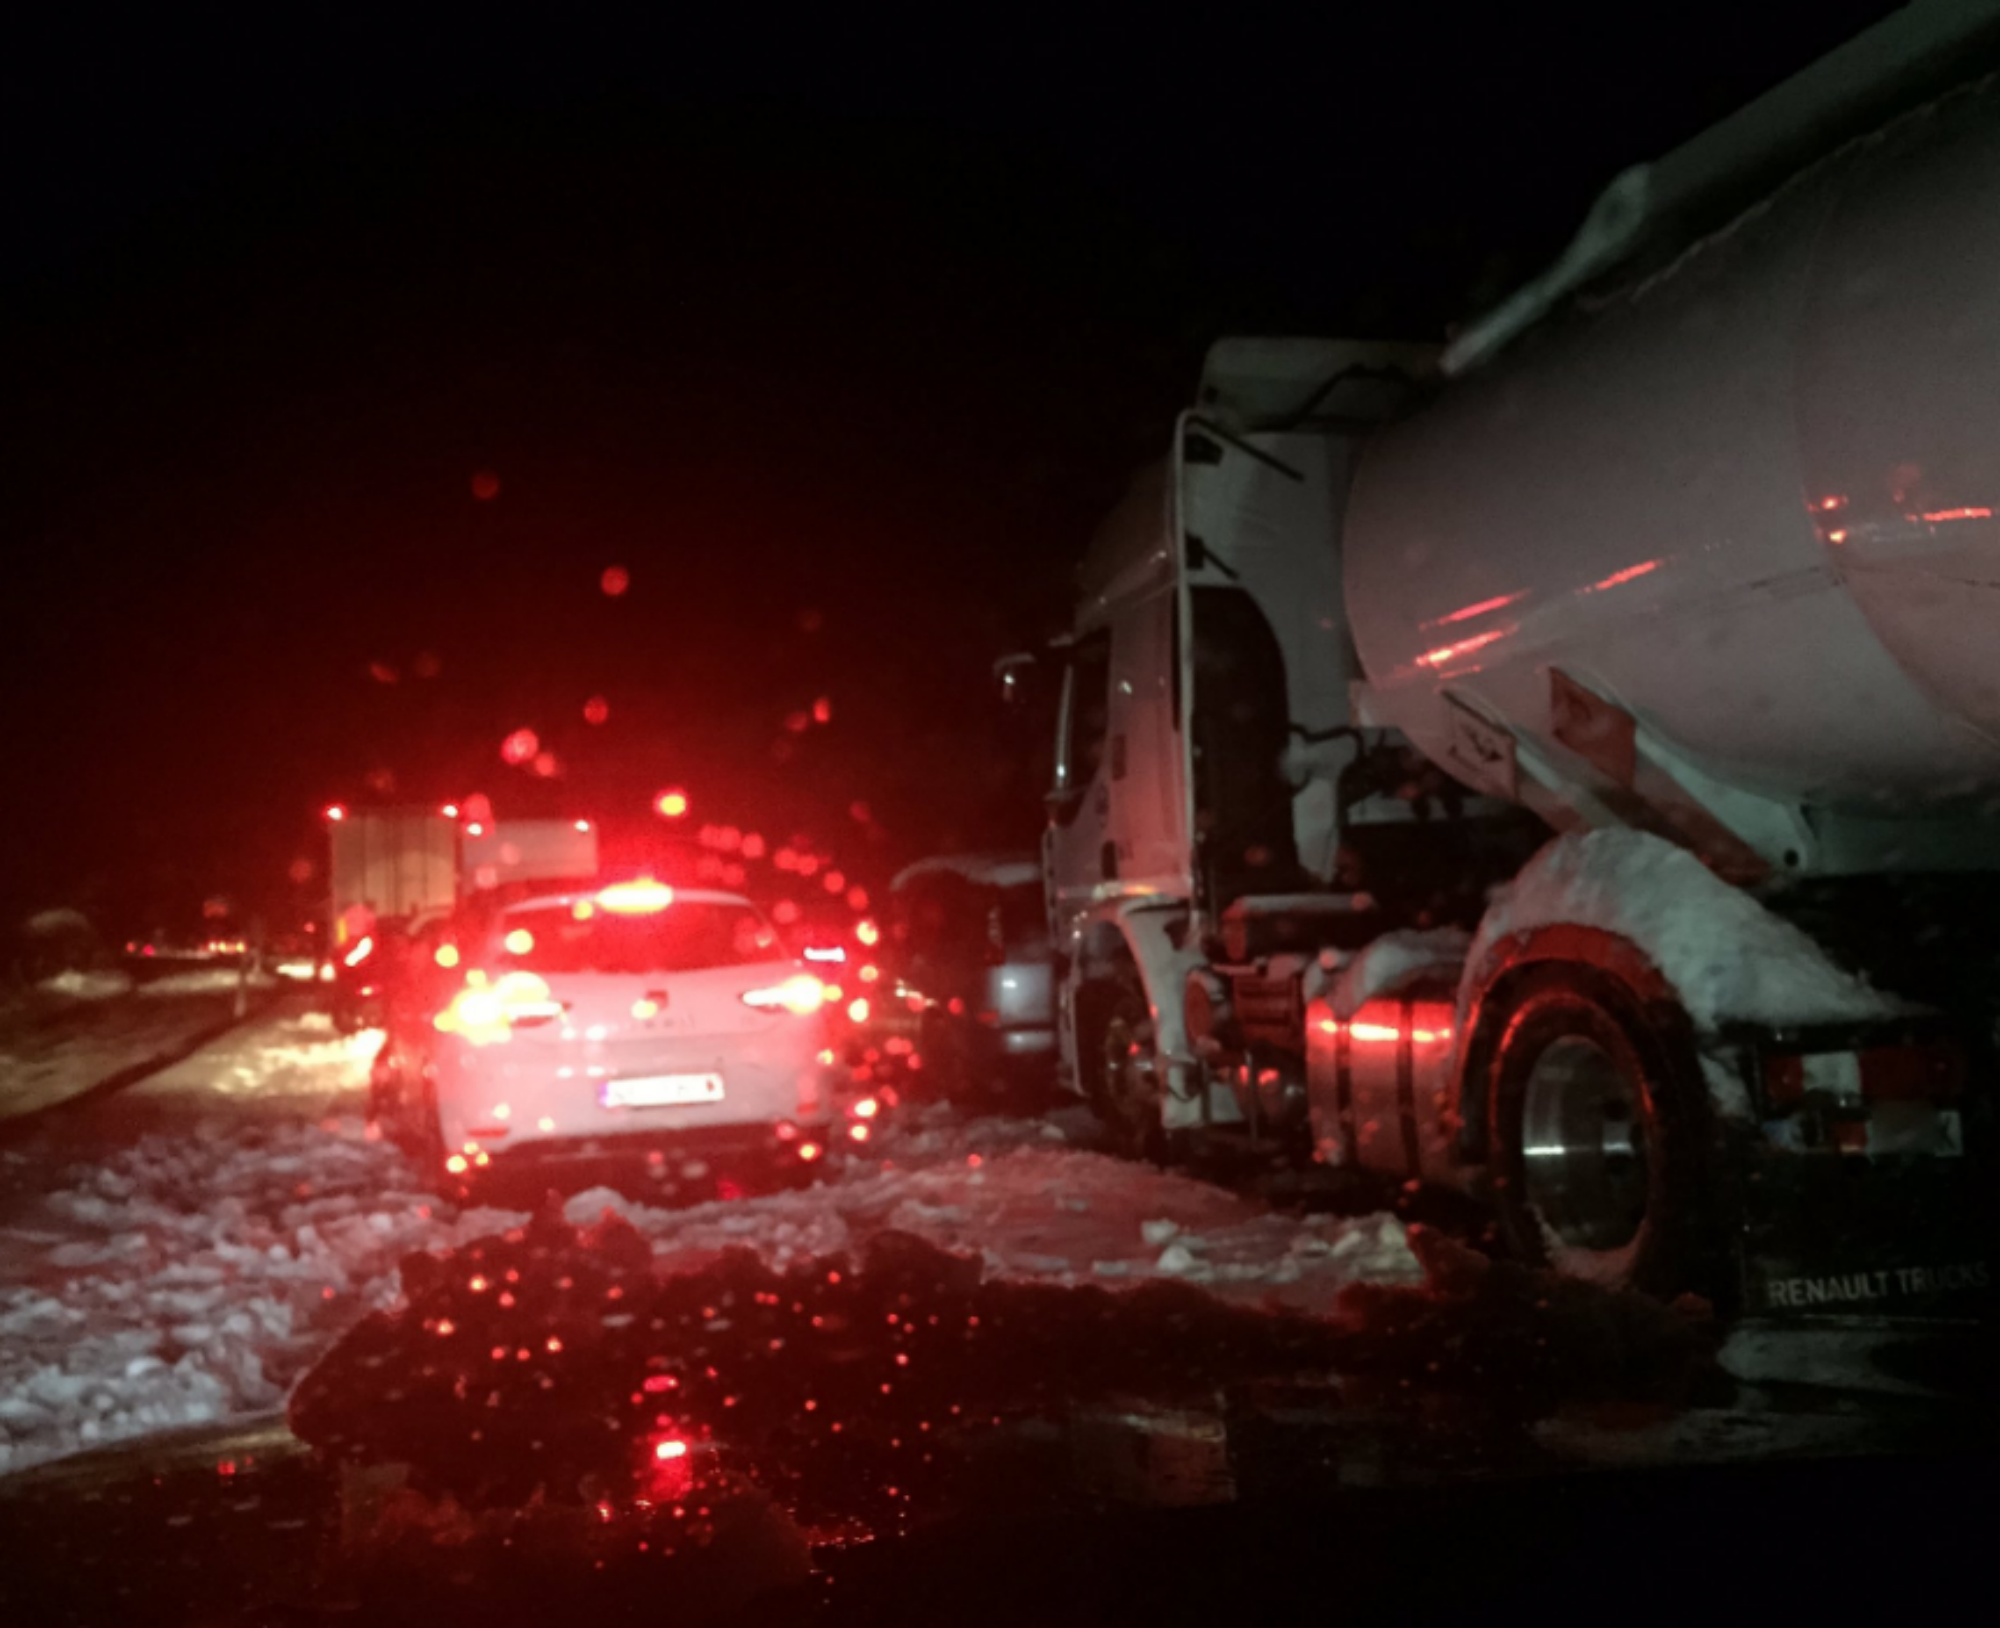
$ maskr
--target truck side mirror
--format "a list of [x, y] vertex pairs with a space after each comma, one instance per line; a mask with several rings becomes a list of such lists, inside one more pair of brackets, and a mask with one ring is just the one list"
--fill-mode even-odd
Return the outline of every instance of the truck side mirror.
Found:
[[1025, 700], [1030, 686], [1030, 678], [1037, 664], [1037, 656], [1032, 652], [1017, 652], [999, 658], [993, 665], [993, 680], [1000, 699], [1006, 704], [1018, 704]]

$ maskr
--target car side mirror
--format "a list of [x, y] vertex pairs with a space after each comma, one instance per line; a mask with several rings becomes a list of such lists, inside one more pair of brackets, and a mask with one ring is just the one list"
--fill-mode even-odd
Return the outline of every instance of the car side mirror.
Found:
[[996, 691], [1002, 702], [1011, 705], [1023, 702], [1029, 692], [1031, 677], [1038, 663], [1035, 652], [1013, 652], [1000, 658], [993, 665], [993, 679]]

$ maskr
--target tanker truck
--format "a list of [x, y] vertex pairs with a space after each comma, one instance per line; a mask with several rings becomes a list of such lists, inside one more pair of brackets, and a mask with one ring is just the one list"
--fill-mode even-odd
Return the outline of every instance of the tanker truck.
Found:
[[[1072, 629], [1058, 644], [1062, 693], [1042, 863], [1059, 983], [1062, 1071], [1133, 1155], [1216, 1150], [1477, 1201], [1506, 1251], [1603, 1284], [1708, 1299], [1734, 1328], [1742, 1367], [1844, 1349], [1801, 1333], [1862, 1330], [1878, 1376], [1917, 1363], [1899, 1332], [1984, 1317], [1991, 1280], [1989, 1183], [2000, 970], [2000, 96], [1994, 8], [1913, 5], [1668, 157], [1619, 177], [1551, 271], [1441, 347], [1327, 340], [1226, 339], [1209, 351], [1195, 403], [1087, 550]], [[998, 664], [1003, 691], [1023, 689], [1033, 652]]]

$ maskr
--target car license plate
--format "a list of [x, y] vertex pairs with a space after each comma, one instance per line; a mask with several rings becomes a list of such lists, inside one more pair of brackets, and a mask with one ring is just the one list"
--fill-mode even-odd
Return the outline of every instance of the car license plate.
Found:
[[620, 1078], [606, 1081], [601, 1090], [601, 1104], [608, 1108], [677, 1105], [721, 1101], [724, 1095], [724, 1083], [721, 1074], [709, 1073]]

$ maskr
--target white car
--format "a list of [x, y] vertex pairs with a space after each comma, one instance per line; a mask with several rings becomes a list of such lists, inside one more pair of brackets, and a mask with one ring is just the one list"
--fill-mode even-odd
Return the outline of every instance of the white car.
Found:
[[414, 1108], [425, 1121], [418, 1134], [456, 1175], [485, 1166], [501, 1153], [636, 1138], [689, 1153], [762, 1150], [809, 1160], [824, 1152], [828, 1130], [846, 1109], [826, 1029], [838, 991], [780, 948], [777, 935], [752, 904], [740, 896], [642, 881], [528, 898], [500, 910], [480, 942], [457, 948], [464, 982], [430, 1021]]

